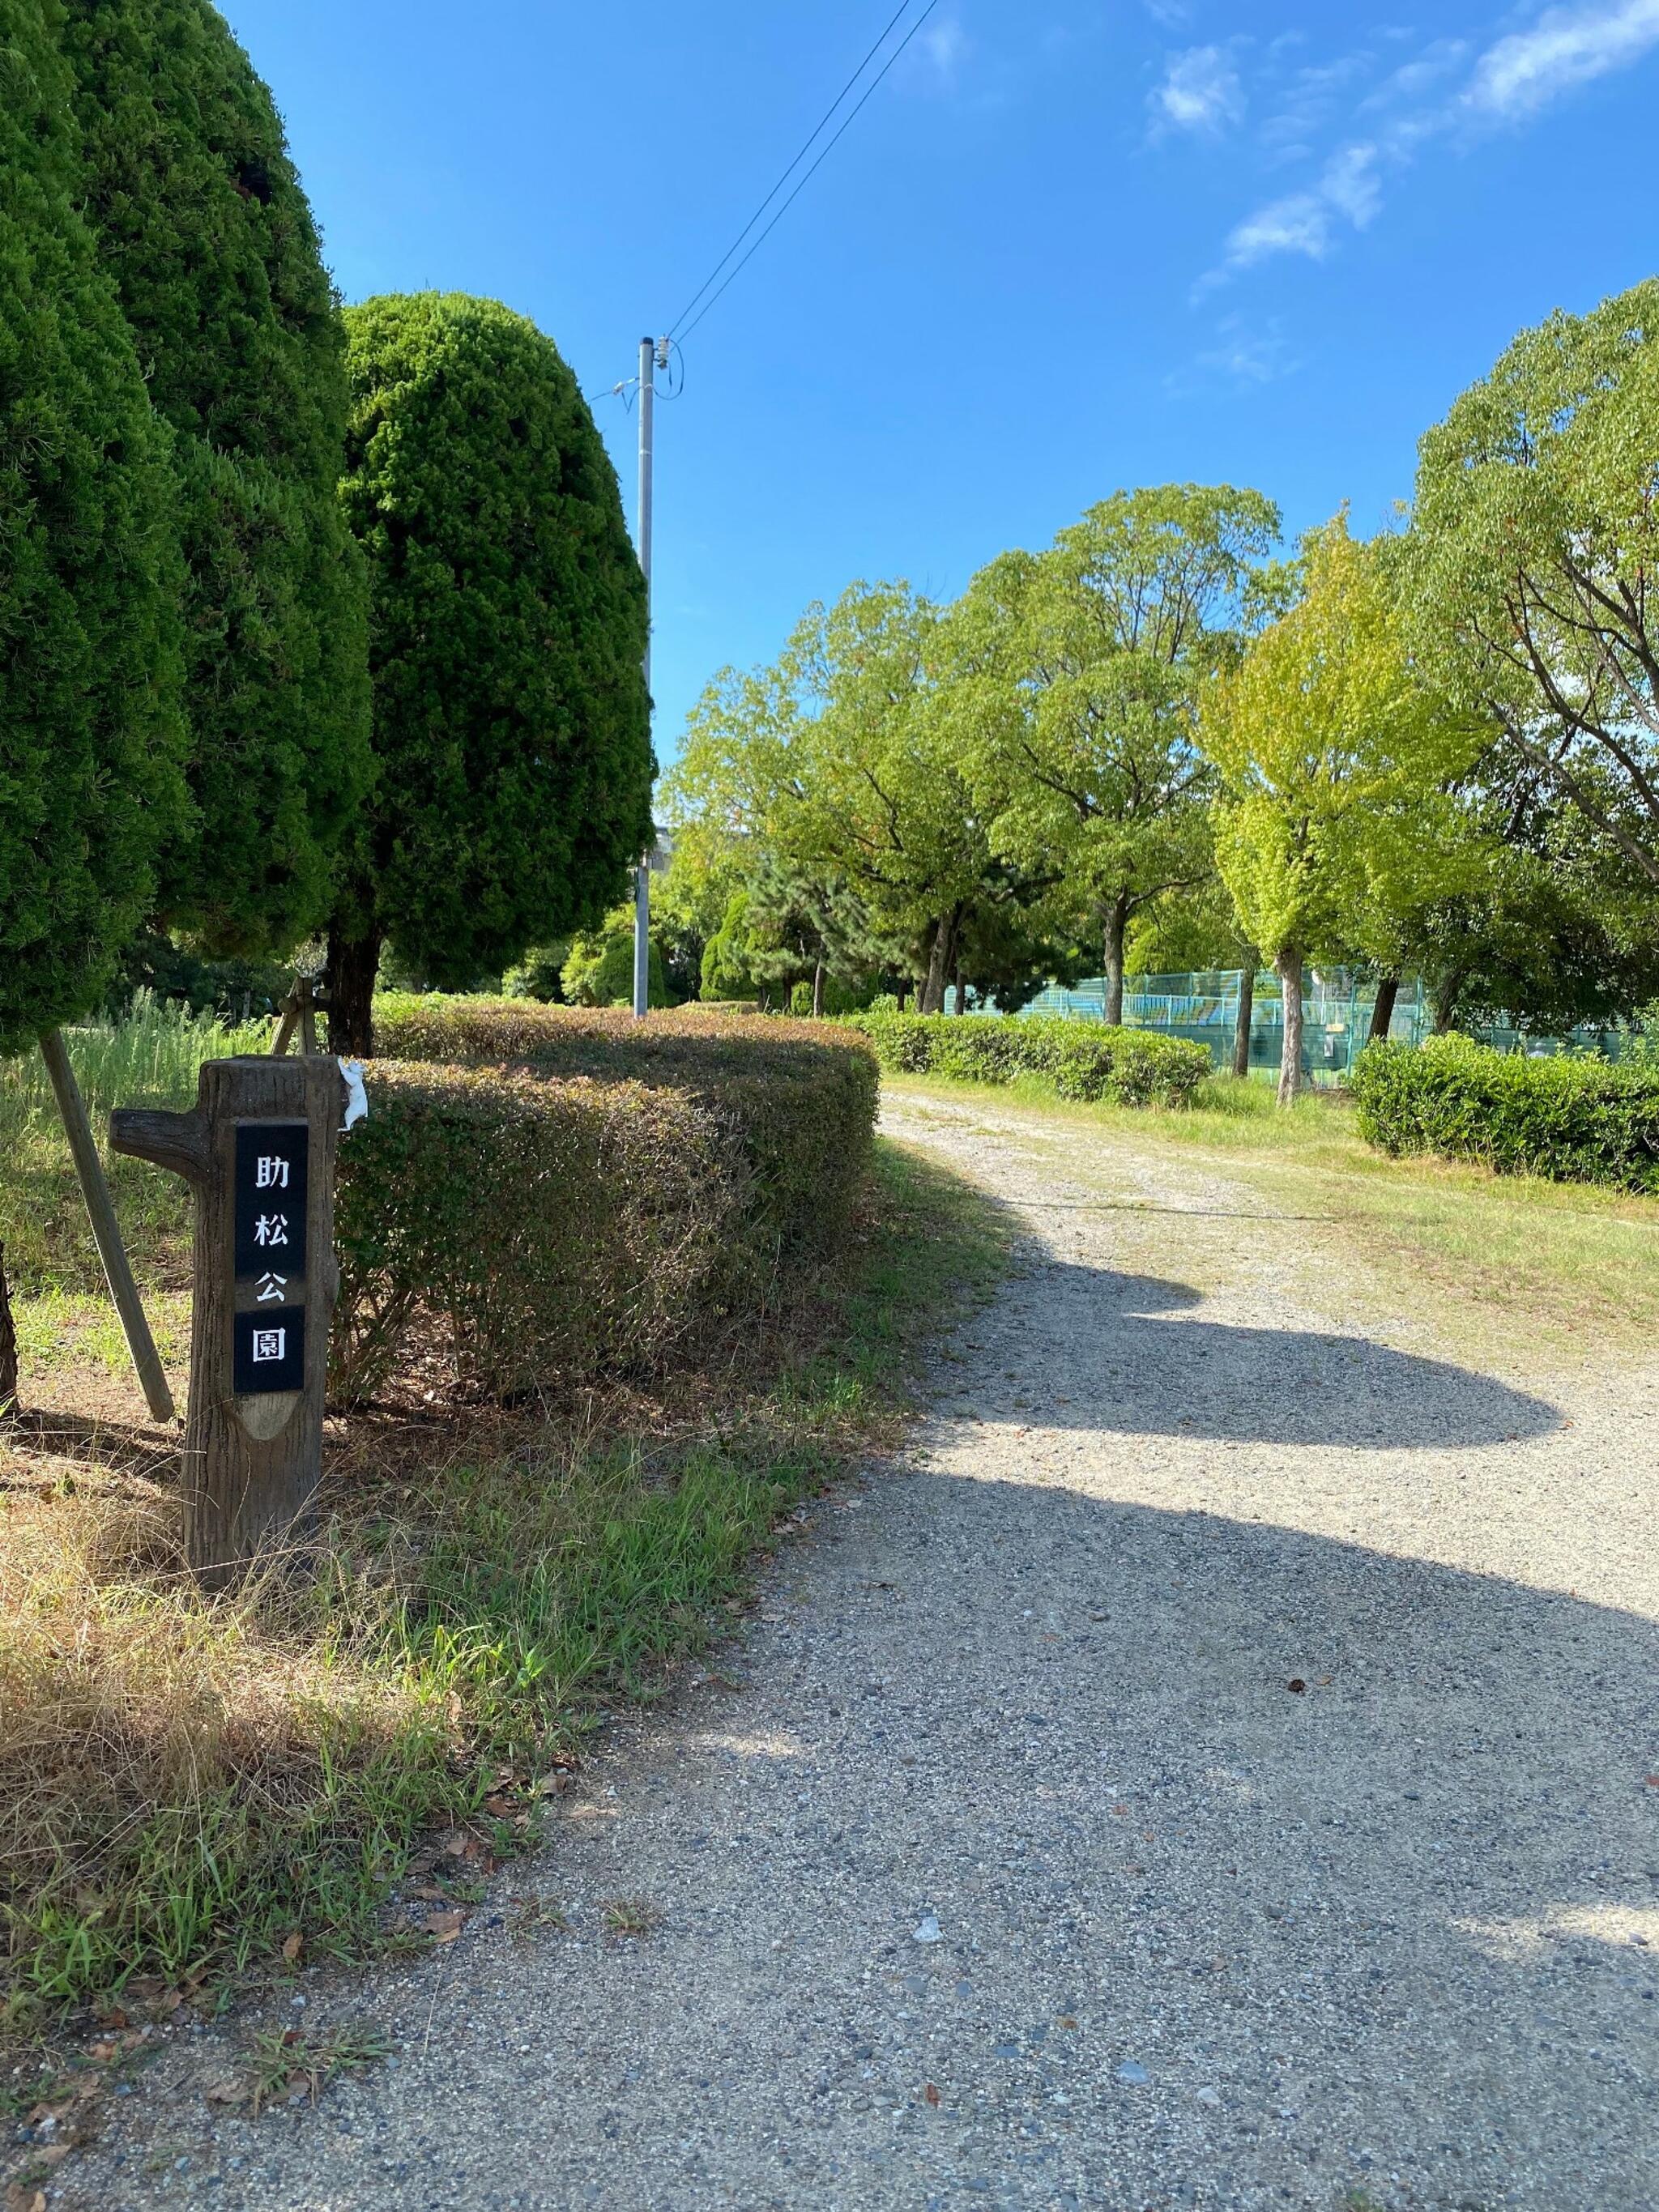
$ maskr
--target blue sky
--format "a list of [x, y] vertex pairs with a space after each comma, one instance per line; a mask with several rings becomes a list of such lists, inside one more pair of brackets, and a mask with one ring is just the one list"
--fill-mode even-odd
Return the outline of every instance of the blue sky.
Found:
[[[939, 0], [924, 27], [784, 221], [686, 344], [684, 392], [658, 411], [656, 678], [659, 753], [671, 757], [688, 707], [718, 666], [772, 656], [803, 605], [858, 577], [898, 576], [945, 596], [1005, 546], [1040, 544], [1114, 487], [1182, 477], [1257, 485], [1299, 530], [1350, 500], [1357, 525], [1376, 527], [1410, 489], [1416, 438], [1517, 329], [1559, 306], [1578, 310], [1659, 268], [1650, 146], [1659, 70], [1659, 0], [1577, 0], [1571, 5], [1221, 3], [1204, 0]], [[345, 296], [435, 286], [497, 295], [548, 330], [591, 391], [632, 374], [639, 336], [669, 327], [892, 10], [890, 0], [635, 0], [629, 7], [512, 0], [230, 0], [226, 12], [276, 94]], [[634, 418], [608, 398], [594, 403], [632, 504]]]

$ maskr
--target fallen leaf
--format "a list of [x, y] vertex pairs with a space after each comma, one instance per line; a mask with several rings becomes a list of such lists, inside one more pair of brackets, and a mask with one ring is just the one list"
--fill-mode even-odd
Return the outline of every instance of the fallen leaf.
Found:
[[514, 1802], [498, 1794], [492, 1794], [484, 1800], [484, 1809], [493, 1817], [499, 1820], [510, 1820], [518, 1809]]
[[940, 2102], [940, 2092], [935, 2085], [930, 2082], [924, 2087], [923, 2095], [929, 2106], [937, 2107]]
[[1291, 1679], [1286, 1685], [1287, 1690], [1293, 1693], [1304, 1693], [1307, 1686], [1305, 1680], [1299, 1677]]
[[34, 2154], [34, 2162], [50, 2168], [69, 2157], [74, 2147], [71, 2143], [53, 2144]]
[[433, 1937], [436, 1943], [447, 1943], [457, 1938], [465, 1923], [467, 1915], [458, 1908], [428, 1913], [420, 1923], [423, 1931]]
[[107, 2063], [115, 2059], [118, 2055], [118, 2046], [112, 2042], [105, 2040], [94, 2043], [89, 2046], [88, 2054], [90, 2058], [98, 2063]]
[[1064, 2030], [1075, 2030], [1078, 2026], [1077, 2018], [1070, 2015], [1059, 2016], [1058, 2025]]
[[235, 2105], [246, 2102], [251, 2093], [247, 2084], [234, 2079], [227, 2079], [209, 2086], [204, 2094], [209, 2101], [227, 2105]]
[[282, 1946], [282, 1957], [290, 1964], [299, 1959], [303, 1946], [303, 1936], [301, 1931], [294, 1930], [285, 1939]]
[[12, 2183], [6, 2191], [6, 2212], [47, 2212], [47, 2201], [45, 2192], [40, 2190], [29, 2191], [21, 2185]]

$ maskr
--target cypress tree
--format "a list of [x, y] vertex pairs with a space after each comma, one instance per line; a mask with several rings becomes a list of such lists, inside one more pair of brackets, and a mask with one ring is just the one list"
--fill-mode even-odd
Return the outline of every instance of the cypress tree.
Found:
[[75, 77], [86, 213], [134, 333], [155, 408], [174, 428], [180, 532], [187, 571], [184, 605], [196, 832], [169, 855], [160, 909], [222, 953], [283, 948], [323, 921], [331, 896], [331, 858], [368, 778], [366, 598], [362, 563], [339, 514], [337, 494], [347, 407], [343, 327], [312, 218], [270, 95], [217, 11], [204, 0], [68, 0], [64, 48]]
[[157, 837], [182, 811], [177, 620], [178, 556], [172, 526], [168, 434], [152, 414], [131, 335], [76, 204], [77, 177], [69, 85], [57, 46], [57, 0], [0, 0], [0, 1052], [12, 1052], [95, 1003], [153, 896]]
[[652, 761], [642, 661], [646, 629], [644, 582], [628, 538], [616, 476], [574, 379], [550, 338], [498, 303], [451, 294], [385, 297], [347, 310], [353, 407], [342, 501], [370, 564], [374, 605], [370, 649], [378, 782], [351, 848], [343, 894], [331, 931], [330, 977], [336, 1050], [370, 1050], [372, 988], [383, 940], [444, 988], [513, 963], [528, 947], [598, 921], [623, 890], [629, 862], [649, 844]]

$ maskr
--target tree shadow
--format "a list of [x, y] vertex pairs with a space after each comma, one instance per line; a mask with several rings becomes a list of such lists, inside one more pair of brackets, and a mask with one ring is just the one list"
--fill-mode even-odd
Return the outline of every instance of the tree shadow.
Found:
[[0, 1432], [0, 1447], [9, 1447], [17, 1462], [9, 1468], [0, 1468], [0, 1487], [37, 1488], [43, 1463], [67, 1462], [88, 1469], [161, 1484], [174, 1484], [179, 1477], [181, 1449], [180, 1437], [154, 1427], [117, 1419], [82, 1416], [59, 1409], [30, 1407], [20, 1412]]
[[1356, 1336], [1328, 1331], [1250, 1328], [1182, 1317], [1203, 1296], [1188, 1285], [1051, 1261], [1030, 1278], [1042, 1287], [1044, 1334], [1079, 1349], [1058, 1388], [1002, 1378], [960, 1385], [981, 1413], [996, 1419], [1131, 1434], [1173, 1435], [1239, 1442], [1375, 1449], [1433, 1449], [1518, 1442], [1560, 1428], [1559, 1409], [1483, 1374]]
[[[1651, 1698], [1659, 1627], [1644, 1614], [1502, 1578], [1219, 1513], [1122, 1504], [1048, 1484], [957, 1476], [936, 1466], [905, 1478], [904, 1540], [882, 1542], [883, 1584], [861, 1597], [870, 1646], [842, 1658], [854, 1681], [885, 1675], [886, 1698], [851, 1701], [848, 1718], [884, 1741], [938, 1739], [951, 1748], [890, 1819], [915, 1838], [969, 1835], [963, 1894], [939, 1877], [926, 1893], [948, 1929], [963, 1923], [994, 1958], [1030, 1911], [1053, 1916], [1052, 2006], [1088, 2013], [1106, 2074], [1123, 2051], [1147, 2057], [1157, 2082], [1224, 2081], [1227, 2107], [1268, 2127], [1212, 2154], [1237, 2176], [1278, 2182], [1272, 2113], [1295, 2114], [1298, 2139], [1325, 2143], [1329, 2191], [1296, 2198], [1322, 2207], [1369, 2178], [1342, 2146], [1382, 2146], [1413, 2191], [1382, 2202], [1596, 2207], [1659, 2203], [1659, 2148], [1638, 2121], [1659, 2045], [1659, 1850]], [[927, 1620], [951, 1649], [948, 1668], [902, 1667], [902, 1622]], [[974, 1867], [1007, 1868], [992, 1917]], [[847, 1740], [808, 1747], [823, 1758], [866, 1755]], [[1214, 2172], [1188, 2145], [1189, 2176]]]

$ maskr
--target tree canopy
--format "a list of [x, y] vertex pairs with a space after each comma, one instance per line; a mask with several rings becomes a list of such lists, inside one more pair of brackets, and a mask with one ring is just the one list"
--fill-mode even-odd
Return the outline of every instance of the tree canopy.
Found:
[[1237, 668], [1216, 679], [1206, 703], [1204, 742], [1223, 779], [1216, 814], [1216, 858], [1246, 936], [1279, 970], [1286, 1000], [1280, 1095], [1292, 1097], [1299, 1084], [1302, 973], [1304, 958], [1359, 950], [1389, 918], [1443, 891], [1462, 855], [1450, 787], [1468, 766], [1476, 746], [1468, 723], [1449, 714], [1417, 679], [1409, 661], [1388, 546], [1355, 541], [1340, 515], [1308, 541], [1302, 598], [1251, 643]]
[[9, 1052], [94, 1004], [154, 896], [157, 840], [180, 811], [177, 554], [167, 432], [154, 418], [131, 337], [82, 214], [69, 82], [56, 48], [57, 9], [40, 0], [0, 0], [0, 1051]]
[[1204, 683], [1237, 652], [1250, 606], [1254, 574], [1279, 532], [1278, 511], [1259, 493], [1179, 483], [1113, 495], [1060, 534], [1045, 554], [1006, 554], [975, 578], [946, 624], [952, 664], [941, 695], [994, 851], [1032, 875], [1054, 878], [1081, 933], [1103, 945], [1109, 1021], [1121, 1018], [1126, 933], [1137, 913], [1176, 888], [1195, 885], [1209, 873], [1208, 766], [1197, 741], [1198, 706]]
[[598, 922], [623, 890], [629, 863], [650, 844], [653, 764], [642, 665], [646, 619], [643, 580], [629, 541], [616, 477], [574, 378], [549, 337], [495, 301], [430, 293], [377, 299], [347, 311], [352, 406], [341, 501], [371, 567], [375, 792], [359, 814], [331, 933], [330, 971], [340, 1048], [366, 1049], [378, 947], [386, 938], [442, 988], [509, 964], [529, 946]]
[[1422, 443], [1411, 545], [1414, 651], [1452, 695], [1497, 719], [1516, 755], [1571, 801], [1650, 880], [1659, 884], [1659, 629], [1651, 589], [1659, 532], [1659, 280], [1648, 280], [1581, 317], [1559, 313], [1514, 339], [1487, 378], [1469, 388]]
[[329, 908], [332, 855], [368, 781], [365, 580], [336, 501], [347, 407], [343, 331], [313, 224], [269, 92], [209, 0], [65, 0], [62, 31], [79, 126], [79, 200], [130, 326], [155, 408], [173, 428], [177, 513], [185, 564], [183, 610], [192, 811], [185, 835], [171, 843], [158, 896], [161, 913], [227, 952], [284, 947], [322, 922]]

